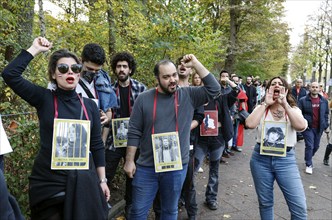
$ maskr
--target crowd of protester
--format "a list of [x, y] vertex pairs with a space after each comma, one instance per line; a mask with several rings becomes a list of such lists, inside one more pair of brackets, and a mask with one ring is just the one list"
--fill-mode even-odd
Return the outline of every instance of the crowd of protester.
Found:
[[[239, 75], [222, 69], [216, 79], [200, 62], [193, 54], [183, 55], [174, 63], [170, 60], [160, 60], [154, 68], [154, 75], [158, 83], [156, 88], [149, 89], [142, 83], [132, 78], [136, 69], [136, 62], [133, 56], [127, 52], [116, 53], [110, 64], [117, 81], [112, 83], [108, 73], [102, 69], [105, 59], [105, 51], [97, 44], [87, 44], [83, 49], [81, 57], [82, 62], [72, 53], [66, 50], [55, 51], [50, 58], [49, 67], [49, 77], [50, 83], [47, 89], [33, 84], [22, 77], [22, 73], [32, 59], [41, 52], [49, 51], [53, 45], [46, 39], [38, 36], [28, 50], [22, 50], [21, 54], [4, 69], [2, 76], [7, 84], [20, 96], [37, 109], [40, 124], [41, 146], [32, 171], [29, 190], [32, 219], [85, 219], [89, 217], [99, 219], [106, 219], [108, 209], [113, 205], [107, 203], [110, 197], [109, 187], [116, 173], [120, 160], [124, 161], [123, 168], [126, 174], [125, 195], [125, 218], [130, 219], [146, 219], [152, 205], [157, 219], [177, 219], [178, 206], [185, 206], [189, 219], [197, 219], [197, 211], [195, 177], [205, 160], [209, 162], [209, 175], [205, 195], [206, 206], [211, 210], [218, 210], [219, 165], [232, 159], [235, 154], [241, 153], [244, 145], [244, 129], [257, 129], [256, 143], [250, 163], [262, 219], [273, 219], [273, 184], [276, 179], [283, 192], [293, 219], [307, 219], [306, 200], [295, 157], [294, 147], [297, 141], [304, 139], [305, 145], [306, 174], [313, 174], [313, 165], [312, 158], [319, 148], [320, 140], [323, 132], [329, 133], [329, 110], [332, 106], [332, 102], [328, 103], [328, 96], [322, 85], [315, 81], [304, 87], [302, 79], [296, 79], [292, 88], [281, 76], [263, 80], [258, 77]], [[88, 146], [90, 153], [84, 156], [89, 165], [84, 169], [79, 166], [68, 168], [68, 164], [84, 164], [65, 153], [61, 167], [53, 168], [53, 164], [57, 164], [52, 148], [63, 143], [52, 143], [57, 139], [54, 123], [67, 123], [57, 119], [74, 120], [76, 124], [90, 121], [88, 132], [90, 138]], [[329, 157], [332, 150], [330, 139], [325, 151], [323, 164], [329, 165]], [[126, 131], [126, 138], [119, 138], [120, 129], [116, 122]], [[271, 157], [278, 161], [278, 167], [269, 166]], [[278, 170], [279, 175], [273, 176], [274, 168]], [[125, 143], [122, 147], [117, 143]]]

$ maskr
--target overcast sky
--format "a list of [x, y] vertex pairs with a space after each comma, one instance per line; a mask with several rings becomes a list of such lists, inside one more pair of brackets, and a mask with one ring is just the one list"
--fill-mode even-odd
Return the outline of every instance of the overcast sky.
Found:
[[284, 3], [285, 9], [285, 16], [286, 16], [285, 20], [289, 25], [289, 27], [293, 29], [290, 34], [291, 38], [290, 37], [290, 41], [293, 47], [295, 47], [301, 41], [303, 36], [302, 36], [304, 32], [305, 24], [308, 24], [308, 15], [313, 15], [317, 14], [317, 12], [323, 1], [324, 0], [286, 0], [285, 5]]

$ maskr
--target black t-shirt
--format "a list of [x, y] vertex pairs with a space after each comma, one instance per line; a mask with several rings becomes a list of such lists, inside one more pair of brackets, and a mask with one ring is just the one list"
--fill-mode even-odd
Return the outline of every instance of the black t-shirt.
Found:
[[119, 85], [120, 97], [120, 116], [121, 118], [130, 117], [129, 105], [130, 99], [129, 86], [125, 87], [123, 87]]

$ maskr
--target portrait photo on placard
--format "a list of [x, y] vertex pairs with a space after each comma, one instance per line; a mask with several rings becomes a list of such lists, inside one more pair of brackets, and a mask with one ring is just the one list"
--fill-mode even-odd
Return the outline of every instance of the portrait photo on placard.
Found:
[[203, 123], [201, 123], [200, 128], [200, 136], [218, 136], [218, 112], [215, 110], [208, 110], [204, 111], [204, 116]]
[[127, 136], [129, 124], [129, 118], [118, 118], [116, 119], [112, 119], [112, 125], [113, 143], [115, 148], [121, 147], [125, 147], [127, 146], [127, 142], [128, 136]]
[[285, 136], [286, 138], [287, 127], [285, 122], [281, 122], [265, 121], [263, 126], [262, 133], [261, 151], [263, 154], [265, 153], [269, 155], [285, 155], [287, 146]]
[[82, 120], [77, 120], [55, 119], [55, 126], [53, 138], [52, 155], [52, 169], [86, 169], [88, 168], [90, 136], [90, 121]]
[[153, 148], [154, 156], [155, 168], [156, 172], [162, 172], [174, 170], [178, 170], [181, 166], [181, 170], [182, 168], [181, 154], [178, 136], [176, 132], [167, 132], [169, 133], [164, 133], [156, 134], [152, 135]]

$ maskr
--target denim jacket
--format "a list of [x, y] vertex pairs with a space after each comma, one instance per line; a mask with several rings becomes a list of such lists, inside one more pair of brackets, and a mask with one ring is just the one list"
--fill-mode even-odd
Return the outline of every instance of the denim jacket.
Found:
[[99, 107], [101, 109], [105, 112], [110, 108], [114, 108], [118, 107], [118, 105], [116, 95], [112, 88], [111, 84], [111, 80], [106, 71], [102, 70], [100, 70], [97, 74], [95, 80], [95, 87], [98, 93]]

